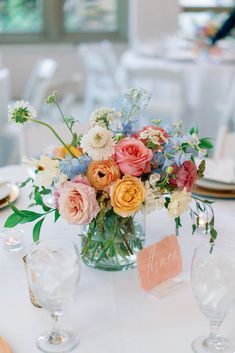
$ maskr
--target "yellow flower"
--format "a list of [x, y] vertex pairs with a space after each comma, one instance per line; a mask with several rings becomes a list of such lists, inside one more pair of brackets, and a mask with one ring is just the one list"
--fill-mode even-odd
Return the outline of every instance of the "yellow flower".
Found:
[[145, 190], [144, 186], [139, 178], [131, 176], [125, 176], [121, 179], [118, 179], [112, 187], [111, 185], [111, 204], [114, 210], [114, 212], [123, 217], [127, 217], [140, 210], [145, 199], [146, 190]]
[[[55, 156], [57, 158], [63, 160], [61, 159], [65, 159], [66, 155], [70, 155], [70, 154], [67, 149], [63, 146], [59, 147], [57, 147], [53, 149], [53, 153]], [[74, 146], [67, 144], [67, 145], [74, 156], [79, 157], [82, 155], [82, 151], [81, 147], [79, 147], [75, 148]]]
[[96, 190], [103, 190], [114, 182], [120, 177], [120, 173], [118, 165], [112, 160], [110, 159], [111, 160], [96, 161], [92, 161], [89, 166], [87, 172], [87, 176], [90, 183]]

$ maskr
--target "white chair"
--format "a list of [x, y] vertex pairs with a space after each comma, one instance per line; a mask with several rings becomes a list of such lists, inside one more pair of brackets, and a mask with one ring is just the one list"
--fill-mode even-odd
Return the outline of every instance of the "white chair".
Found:
[[111, 104], [120, 96], [122, 89], [121, 84], [117, 76], [117, 70], [118, 62], [111, 42], [103, 41], [103, 42], [92, 44], [83, 44], [78, 47], [78, 54], [82, 61], [85, 71], [85, 81], [84, 104], [84, 112], [87, 119], [89, 115], [97, 106], [113, 105]]
[[138, 87], [140, 86], [146, 89], [152, 93], [152, 97], [147, 112], [160, 118], [167, 118], [170, 122], [175, 123], [184, 120], [186, 107], [185, 94], [185, 89], [184, 76], [182, 71], [174, 68], [157, 68], [147, 67], [145, 68], [129, 68], [127, 71], [127, 83], [128, 87]]
[[214, 155], [214, 159], [229, 158], [235, 159], [235, 77], [234, 77], [229, 91], [227, 96], [227, 100], [225, 101], [221, 110], [220, 126], [219, 127], [216, 142]]
[[48, 89], [55, 74], [58, 65], [55, 60], [49, 58], [45, 58], [38, 61], [35, 65], [33, 69], [23, 94], [22, 99], [29, 102], [36, 110], [40, 111], [45, 99], [47, 95]]

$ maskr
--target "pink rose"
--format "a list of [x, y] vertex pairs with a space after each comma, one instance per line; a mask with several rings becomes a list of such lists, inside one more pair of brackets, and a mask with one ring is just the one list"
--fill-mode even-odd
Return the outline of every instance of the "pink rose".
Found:
[[77, 178], [75, 181], [70, 181], [63, 184], [59, 191], [59, 198], [58, 202], [59, 206], [59, 210], [61, 217], [68, 221], [68, 223], [81, 225], [85, 224], [89, 224], [97, 215], [100, 210], [99, 206], [96, 199], [96, 194], [94, 188], [84, 183], [85, 179], [79, 182]]
[[185, 188], [189, 193], [193, 187], [196, 181], [197, 177], [197, 168], [195, 164], [190, 160], [189, 161], [185, 161], [180, 167], [176, 173], [176, 184], [178, 188]]
[[150, 161], [153, 156], [153, 152], [144, 145], [141, 141], [134, 138], [126, 138], [119, 141], [119, 143], [115, 145], [115, 152], [113, 157], [115, 161], [118, 165], [121, 171], [125, 175], [130, 175], [138, 177], [143, 174], [151, 171], [150, 165]]

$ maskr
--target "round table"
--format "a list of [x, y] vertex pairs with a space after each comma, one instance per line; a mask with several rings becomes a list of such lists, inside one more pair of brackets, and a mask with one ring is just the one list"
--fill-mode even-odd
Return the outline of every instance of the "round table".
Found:
[[[189, 280], [189, 266], [194, 248], [203, 240], [201, 236], [192, 236], [189, 218], [188, 214], [183, 219], [184, 224], [179, 239], [185, 264], [184, 269], [186, 275], [184, 285], [163, 299], [159, 299], [141, 289], [137, 270], [132, 270], [120, 273], [104, 272], [92, 269], [82, 264], [79, 298], [69, 310], [65, 312], [62, 322], [64, 328], [77, 331], [80, 337], [80, 344], [74, 353], [102, 353], [106, 352], [119, 353], [127, 353], [131, 352], [140, 353], [152, 352], [171, 353], [186, 353], [191, 352], [191, 343], [194, 338], [208, 332], [208, 322], [198, 308], [191, 291]], [[6, 339], [15, 353], [38, 353], [34, 342], [37, 336], [52, 326], [47, 311], [33, 307], [30, 303], [22, 259], [24, 252], [18, 253], [9, 253], [0, 248], [0, 277], [1, 281], [0, 302], [1, 321], [0, 326], [0, 335]], [[235, 201], [218, 201], [215, 205], [216, 219], [220, 237], [235, 242]], [[150, 244], [164, 236], [173, 233], [174, 226], [163, 211], [151, 214], [146, 220], [147, 243]], [[42, 237], [53, 235], [59, 236], [63, 235], [78, 241], [78, 227], [68, 225], [61, 219], [54, 225], [53, 220], [49, 218], [42, 228]], [[18, 182], [27, 178], [27, 168], [20, 166], [9, 166], [0, 169], [0, 178], [4, 178], [13, 182]], [[234, 311], [224, 321], [222, 328], [223, 333], [235, 342]], [[27, 187], [21, 190], [20, 196], [16, 203], [17, 208], [25, 208], [28, 204], [27, 195], [31, 187]], [[32, 235], [32, 225], [24, 224], [26, 248], [31, 243]], [[6, 208], [0, 211], [0, 228], [4, 223], [11, 212]]]
[[[141, 53], [129, 48], [122, 54], [120, 62], [120, 71], [123, 77], [128, 77], [128, 70], [139, 70], [148, 69], [154, 72], [154, 69], [162, 69], [179, 70], [182, 72], [185, 89], [185, 102], [186, 108], [182, 119], [187, 127], [192, 127], [195, 123], [199, 128], [200, 135], [216, 138], [219, 125], [221, 122], [221, 111], [228, 95], [232, 81], [235, 77], [235, 59], [230, 61], [211, 61], [208, 59], [197, 61], [182, 57], [178, 59], [174, 57], [170, 58]], [[164, 90], [163, 84], [160, 79], [157, 83], [152, 80], [152, 85], [145, 87], [144, 85], [149, 83], [142, 80], [138, 80], [138, 85], [144, 86], [144, 88], [150, 89], [152, 94], [152, 98], [157, 108], [157, 102], [161, 103], [161, 95]], [[166, 97], [170, 102], [169, 93]]]

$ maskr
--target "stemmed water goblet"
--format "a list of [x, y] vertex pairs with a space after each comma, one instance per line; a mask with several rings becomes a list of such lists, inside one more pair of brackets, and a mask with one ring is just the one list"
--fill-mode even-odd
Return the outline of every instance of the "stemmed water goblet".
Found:
[[215, 244], [208, 244], [198, 247], [195, 252], [192, 263], [191, 278], [192, 289], [197, 302], [201, 310], [208, 319], [210, 324], [210, 333], [208, 337], [200, 337], [194, 340], [192, 344], [193, 351], [197, 353], [204, 353], [208, 352], [215, 353], [234, 353], [235, 350], [229, 340], [220, 335], [220, 327], [223, 321], [230, 311], [234, 302], [235, 294], [235, 248], [225, 244], [217, 243]]
[[29, 282], [30, 288], [40, 305], [45, 309], [49, 311], [53, 321], [53, 327], [51, 331], [46, 332], [39, 336], [36, 342], [37, 347], [43, 352], [48, 353], [60, 353], [69, 352], [75, 348], [78, 344], [79, 340], [76, 334], [62, 330], [59, 326], [58, 322], [63, 313], [74, 301], [77, 295], [78, 286], [80, 275], [80, 262], [79, 251], [74, 243], [67, 239], [52, 238], [37, 242], [32, 248], [25, 258], [27, 275]]

